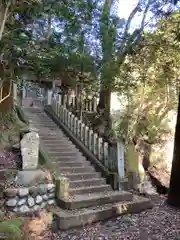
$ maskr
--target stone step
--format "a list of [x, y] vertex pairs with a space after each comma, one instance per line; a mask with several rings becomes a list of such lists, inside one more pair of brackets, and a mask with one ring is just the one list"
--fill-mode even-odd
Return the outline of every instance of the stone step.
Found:
[[[48, 127], [46, 128], [52, 127], [56, 127], [57, 131], [64, 135], [63, 131], [59, 128], [58, 127], [54, 122], [48, 122], [50, 123], [46, 122], [48, 123], [44, 122], [43, 123], [43, 119], [41, 117], [40, 120], [38, 124], [37, 124], [40, 128], [43, 127]], [[43, 135], [43, 132], [42, 133]]]
[[59, 144], [63, 144], [62, 143], [58, 137], [53, 139], [52, 137], [52, 139], [50, 138], [51, 139], [45, 138], [42, 139], [41, 137], [40, 139], [42, 142], [48, 145], [59, 145], [60, 148], [61, 147], [65, 147], [69, 146], [70, 148], [70, 145], [68, 141], [68, 145], [64, 145], [63, 143], [64, 146], [63, 146]]
[[77, 149], [79, 148], [76, 148], [76, 146], [72, 144], [73, 145], [69, 144], [65, 146], [61, 146], [59, 139], [55, 139], [55, 141], [53, 141], [48, 139], [44, 139], [42, 140], [45, 146], [54, 148], [55, 149], [59, 148], [60, 149], [64, 149], [64, 148], [68, 150], [74, 149], [72, 150]]
[[120, 216], [118, 215], [128, 214], [139, 213], [144, 210], [150, 208], [154, 207], [153, 206], [152, 202], [148, 199], [144, 198], [145, 197], [134, 196], [132, 200], [130, 201], [120, 202], [116, 202], [112, 204], [107, 204], [100, 206], [86, 208], [75, 210], [64, 210], [58, 207], [52, 210], [55, 220], [55, 222], [58, 228], [62, 230], [65, 230], [76, 227], [83, 227], [87, 224], [91, 224], [95, 222], [100, 221], [106, 220], [110, 218]]
[[[61, 136], [66, 139], [70, 139], [66, 136], [56, 127], [56, 129], [52, 131], [50, 130], [48, 130], [48, 135], [47, 132], [40, 132], [40, 136], [42, 137], [46, 137], [47, 135], [50, 136]], [[42, 125], [43, 126], [38, 127], [41, 129], [49, 129], [48, 125], [47, 127]]]
[[[43, 122], [42, 120], [40, 124], [38, 124], [40, 128], [41, 126], [44, 127], [49, 127], [47, 128], [51, 127], [55, 127], [59, 132], [59, 130], [57, 126], [54, 122], [50, 121], [52, 122]], [[63, 135], [62, 131], [61, 132]]]
[[86, 161], [85, 157], [81, 156], [61, 156], [60, 154], [58, 155], [52, 155], [48, 154], [49, 157], [53, 160], [58, 162], [63, 161], [71, 161], [69, 162], [74, 161]]
[[[63, 136], [64, 136], [63, 132], [62, 132], [58, 129], [56, 125], [49, 123], [51, 124], [43, 124], [39, 125], [39, 128], [46, 128], [51, 129], [51, 128], [55, 130], [57, 130], [57, 132], [61, 134]], [[42, 132], [41, 134], [43, 135], [46, 134]]]
[[97, 193], [111, 191], [112, 191], [112, 189], [110, 185], [105, 184], [105, 185], [90, 186], [86, 187], [88, 186], [77, 188], [70, 188], [69, 190], [69, 194], [72, 196], [79, 194], [83, 194], [92, 193], [90, 194]]
[[58, 167], [58, 168], [61, 174], [62, 173], [66, 174], [71, 173], [81, 173], [83, 174], [85, 172], [92, 172], [96, 170], [91, 166], [83, 167], [73, 167], [73, 169], [70, 165], [70, 167]]
[[59, 144], [55, 143], [53, 143], [58, 145], [56, 145], [52, 146], [54, 145], [50, 145], [48, 144], [43, 142], [43, 144], [47, 151], [49, 151], [51, 149], [52, 151], [56, 151], [56, 150], [60, 151], [64, 152], [62, 151], [67, 152], [73, 152], [71, 151], [81, 153], [82, 156], [82, 153], [74, 146], [75, 147], [71, 146], [71, 148], [69, 145], [65, 147], [63, 147]]
[[56, 156], [69, 157], [76, 157], [74, 158], [79, 157], [83, 156], [82, 155], [82, 153], [81, 153], [77, 150], [76, 152], [74, 151], [75, 152], [71, 151], [60, 150], [58, 149], [53, 151], [52, 149], [48, 151], [48, 154], [52, 156]]
[[85, 180], [81, 181], [83, 180], [70, 181], [70, 188], [78, 188], [92, 186], [102, 185], [106, 184], [106, 179], [104, 178], [95, 178], [93, 179], [89, 179]]
[[28, 115], [28, 112], [30, 116], [30, 113], [37, 113], [42, 114], [42, 109], [36, 108], [25, 108], [26, 111], [26, 115]]
[[[39, 124], [39, 125], [48, 124], [46, 125], [50, 124], [54, 124], [56, 127], [57, 125], [56, 124], [57, 123], [55, 123], [49, 118], [44, 119], [42, 115], [41, 116], [42, 118], [40, 123]], [[46, 116], [47, 118], [47, 115]], [[57, 127], [57, 128], [58, 128], [59, 127]]]
[[[41, 127], [43, 128], [47, 128], [49, 132], [50, 131], [56, 131], [57, 129], [57, 127], [55, 126], [48, 126], [44, 125], [44, 126]], [[43, 136], [45, 136], [44, 134]]]
[[42, 144], [46, 147], [47, 151], [51, 151], [53, 152], [57, 151], [61, 152], [76, 153], [83, 155], [82, 154], [76, 147], [71, 147], [69, 146], [63, 147], [58, 144], [57, 145], [53, 144], [55, 145], [46, 144]]
[[55, 139], [51, 138], [53, 139], [48, 139], [48, 137], [45, 139], [40, 139], [40, 141], [41, 141], [47, 145], [50, 146], [50, 141], [54, 143], [54, 146], [59, 147], [59, 149], [64, 149], [72, 147], [70, 148], [75, 149], [73, 148], [78, 149], [75, 147], [76, 146], [72, 144], [71, 146], [71, 143], [69, 141], [65, 141], [63, 142], [59, 140], [58, 139], [58, 138]]
[[66, 148], [66, 147], [71, 145], [71, 143], [70, 142], [66, 140], [65, 141], [57, 140], [60, 138], [56, 137], [57, 138], [52, 137], [52, 138], [48, 136], [47, 136], [46, 140], [44, 137], [44, 139], [40, 138], [40, 141], [47, 143], [49, 143], [49, 141], [54, 142], [55, 145], [60, 147], [61, 148]]
[[[51, 122], [47, 123], [42, 121], [44, 120], [40, 119], [41, 122], [39, 124], [35, 124], [40, 127], [39, 128], [43, 127], [41, 128], [47, 127], [45, 128], [53, 127], [57, 127], [55, 128], [59, 131], [57, 132], [60, 132], [63, 136], [64, 134], [57, 126], [54, 122]], [[43, 132], [42, 133], [43, 135]]]
[[101, 173], [97, 172], [84, 172], [83, 174], [81, 173], [72, 173], [64, 174], [64, 176], [65, 176], [71, 181], [79, 181], [90, 180], [94, 178], [98, 178], [101, 179]]
[[83, 161], [54, 161], [53, 159], [52, 164], [55, 164], [60, 167], [85, 167], [90, 166], [90, 162], [86, 161], [87, 162]]
[[48, 134], [44, 136], [40, 135], [40, 139], [44, 140], [42, 141], [47, 140], [45, 141], [49, 140], [54, 141], [54, 140], [58, 140], [59, 143], [64, 144], [70, 143], [71, 142], [67, 139], [63, 137], [63, 139], [61, 136], [55, 135], [51, 135], [49, 134], [48, 136]]
[[70, 196], [67, 198], [65, 198], [57, 199], [57, 204], [61, 207], [67, 209], [77, 209], [90, 207], [95, 206], [102, 205], [110, 203], [118, 202], [123, 201], [132, 201], [133, 197], [133, 194], [129, 192], [121, 191], [108, 191], [106, 192], [94, 193], [90, 193], [79, 195]]

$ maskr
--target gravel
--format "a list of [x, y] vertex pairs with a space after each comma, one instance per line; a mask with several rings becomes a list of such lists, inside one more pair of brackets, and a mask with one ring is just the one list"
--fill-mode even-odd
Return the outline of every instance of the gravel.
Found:
[[0, 169], [19, 169], [21, 166], [21, 155], [20, 151], [15, 153], [12, 152], [8, 150], [2, 149], [4, 150], [0, 150]]
[[118, 240], [176, 240], [180, 239], [180, 210], [175, 209], [169, 206], [165, 202], [166, 197], [162, 196], [158, 196], [152, 199], [155, 203], [155, 207], [152, 209], [144, 211], [138, 214], [120, 216], [120, 217], [109, 220], [110, 221], [101, 222], [82, 228], [78, 229], [74, 229], [66, 231], [57, 231], [51, 232], [51, 238], [49, 239], [56, 240]]

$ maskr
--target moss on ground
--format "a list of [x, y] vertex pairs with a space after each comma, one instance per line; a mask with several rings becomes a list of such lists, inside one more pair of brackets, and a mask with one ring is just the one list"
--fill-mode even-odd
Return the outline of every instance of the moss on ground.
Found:
[[21, 229], [22, 223], [23, 225], [24, 219], [22, 218], [14, 218], [16, 219], [12, 219], [4, 221], [0, 223], [0, 239], [2, 236], [2, 240], [4, 236], [4, 239], [11, 240], [23, 240], [23, 235]]

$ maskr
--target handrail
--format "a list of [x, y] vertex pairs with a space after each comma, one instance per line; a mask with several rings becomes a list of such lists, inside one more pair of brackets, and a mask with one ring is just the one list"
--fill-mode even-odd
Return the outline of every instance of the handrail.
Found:
[[68, 109], [64, 106], [60, 104], [58, 100], [52, 98], [51, 101], [51, 105], [54, 112], [61, 122], [78, 138], [101, 163], [108, 171], [118, 173], [119, 177], [123, 180], [125, 176], [124, 167], [124, 148], [122, 143], [117, 142], [116, 146], [114, 146], [105, 141], [96, 133], [90, 128], [84, 124], [82, 120], [80, 120]]

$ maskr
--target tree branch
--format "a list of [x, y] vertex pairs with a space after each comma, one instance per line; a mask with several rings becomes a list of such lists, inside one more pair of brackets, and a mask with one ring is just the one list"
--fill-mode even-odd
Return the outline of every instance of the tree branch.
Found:
[[152, 0], [149, 0], [146, 6], [145, 11], [144, 11], [142, 20], [140, 30], [142, 31], [144, 29], [146, 17], [147, 15], [147, 13], [152, 2]]
[[3, 34], [7, 18], [8, 18], [8, 14], [9, 8], [11, 4], [11, 0], [9, 0], [5, 8], [3, 13], [1, 14], [3, 15], [1, 20], [0, 33], [0, 41], [1, 41]]
[[140, 7], [140, 4], [141, 0], [139, 0], [137, 5], [136, 6], [132, 11], [128, 18], [125, 28], [123, 38], [123, 40], [121, 44], [120, 50], [121, 52], [124, 47], [126, 43], [126, 38], [127, 40], [128, 33], [131, 23], [131, 22], [135, 15], [138, 11]]
[[[134, 8], [129, 17], [126, 25], [124, 34], [123, 39], [123, 41], [121, 45], [120, 50], [119, 52], [121, 56], [119, 60], [120, 64], [122, 62], [122, 58], [123, 60], [127, 54], [132, 51], [133, 46], [135, 46], [140, 41], [141, 35], [145, 25], [145, 21], [146, 19], [147, 13], [152, 2], [152, 0], [148, 0], [147, 4], [144, 11], [142, 19], [140, 28], [139, 29], [135, 29], [128, 40], [127, 42], [127, 39], [128, 33], [130, 26], [132, 20], [135, 15], [139, 9], [140, 7], [140, 0], [138, 3], [136, 7]], [[123, 59], [122, 57], [123, 55]]]

